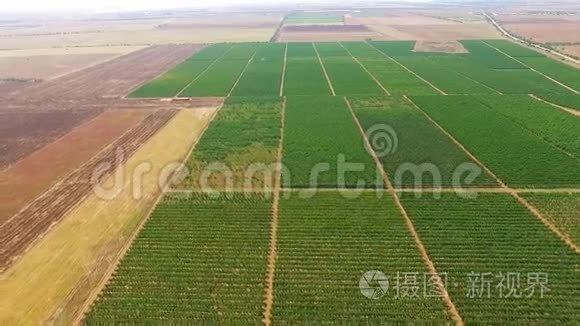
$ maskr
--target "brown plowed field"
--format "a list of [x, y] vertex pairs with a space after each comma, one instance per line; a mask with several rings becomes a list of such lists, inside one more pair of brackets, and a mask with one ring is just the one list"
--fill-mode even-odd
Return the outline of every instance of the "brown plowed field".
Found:
[[154, 78], [187, 58], [204, 47], [204, 45], [162, 45], [149, 47], [92, 67], [49, 81], [17, 90], [11, 94], [15, 99], [24, 100], [42, 100], [56, 98], [81, 98], [122, 97], [141, 84]]
[[52, 225], [57, 223], [73, 208], [93, 191], [93, 183], [92, 179], [97, 171], [101, 171], [99, 180], [102, 180], [125, 162], [136, 150], [174, 117], [177, 112], [176, 110], [160, 110], [146, 118], [137, 126], [125, 134], [79, 169], [75, 171], [0, 226], [0, 270], [4, 270], [14, 259], [20, 255], [40, 236], [46, 233]]
[[5, 111], [0, 109], [0, 170], [4, 169], [11, 164], [24, 157], [70, 131], [75, 126], [96, 116], [102, 112], [102, 109], [88, 110], [80, 109], [69, 109], [54, 111], [31, 111], [23, 112], [15, 110]]
[[0, 172], [0, 225], [16, 213], [29, 202], [47, 190], [58, 181], [96, 155], [101, 150], [134, 126], [152, 112], [148, 110], [113, 110], [107, 111], [75, 129], [61, 138], [49, 144], [25, 158], [17, 162], [12, 166], [4, 171]]

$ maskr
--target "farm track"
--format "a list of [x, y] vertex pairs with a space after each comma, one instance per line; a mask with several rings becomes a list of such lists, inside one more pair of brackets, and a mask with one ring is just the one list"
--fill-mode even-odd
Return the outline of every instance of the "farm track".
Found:
[[[434, 264], [430, 258], [426, 249], [409, 216], [391, 182], [378, 156], [374, 150], [369, 150], [370, 153], [377, 167], [380, 171], [383, 180], [396, 205], [404, 217], [407, 226], [427, 267], [432, 274], [434, 282], [437, 286], [442, 296], [442, 298], [452, 318], [458, 326], [464, 325], [463, 320], [456, 307], [449, 295], [441, 277], [436, 269]], [[343, 97], [352, 115], [352, 117], [360, 132], [368, 149], [372, 149], [371, 144], [347, 97]]]
[[[53, 225], [57, 223], [72, 209], [92, 192], [95, 180], [101, 181], [128, 160], [134, 152], [172, 119], [178, 111], [175, 110], [159, 110], [146, 118], [137, 126], [128, 132], [88, 162], [24, 208], [1, 226], [0, 231], [1, 238], [0, 243], [1, 250], [0, 255], [0, 270], [5, 270], [19, 255], [23, 254], [32, 243], [48, 231]], [[96, 179], [94, 173], [101, 172]], [[106, 165], [106, 171], [102, 170]]]
[[9, 95], [12, 99], [28, 101], [33, 100], [39, 101], [57, 98], [84, 98], [123, 97], [136, 86], [145, 82], [176, 65], [204, 47], [204, 45], [161, 45], [150, 47], [122, 56], [110, 61], [49, 81], [18, 89]]
[[538, 101], [542, 102], [556, 108], [564, 111], [575, 116], [580, 116], [580, 111], [565, 107], [545, 100], [533, 94], [530, 94], [528, 95]]
[[343, 42], [338, 42], [343, 49], [351, 56], [354, 61], [358, 63], [363, 70], [372, 78], [379, 87], [383, 90], [385, 94], [389, 96], [391, 95], [390, 93], [374, 75], [347, 49], [342, 43]]
[[422, 77], [401, 63], [385, 53], [381, 51], [375, 47], [370, 43], [367, 42], [368, 45], [373, 48], [386, 58], [392, 61], [397, 64], [410, 73], [420, 80], [422, 81], [434, 89], [442, 95], [448, 95], [447, 93], [437, 87], [433, 84]]
[[287, 43], [285, 47], [284, 60], [282, 73], [281, 80], [279, 96], [282, 97], [284, 94], [284, 90], [285, 82], [288, 57], [287, 55], [288, 53], [288, 45]]
[[333, 86], [326, 69], [321, 58], [317, 48], [314, 42], [312, 42], [313, 47], [316, 53], [317, 57], [322, 69], [329, 86], [330, 90], [331, 90], [332, 96], [336, 96], [336, 93]]
[[539, 210], [518, 194], [517, 190], [515, 190], [507, 186], [504, 182], [476, 157], [460, 142], [448, 132], [417, 105], [410, 99], [406, 96], [403, 96], [418, 109], [438, 128], [451, 140], [458, 146], [475, 162], [483, 168], [485, 172], [492, 176], [504, 190], [505, 192], [510, 194], [515, 199], [524, 206], [549, 229], [573, 250], [577, 253], [580, 253], [580, 249], [576, 243], [568, 236], [564, 233], [560, 231], [560, 229], [545, 218]]
[[280, 138], [277, 153], [277, 161], [275, 171], [275, 176], [273, 193], [272, 214], [268, 260], [268, 270], [266, 278], [265, 287], [263, 320], [264, 325], [268, 326], [272, 324], [272, 309], [274, 301], [274, 289], [275, 273], [278, 250], [278, 244], [279, 206], [281, 189], [282, 167], [283, 146], [284, 138], [284, 130], [286, 106], [286, 98], [283, 99], [282, 106], [281, 119]]

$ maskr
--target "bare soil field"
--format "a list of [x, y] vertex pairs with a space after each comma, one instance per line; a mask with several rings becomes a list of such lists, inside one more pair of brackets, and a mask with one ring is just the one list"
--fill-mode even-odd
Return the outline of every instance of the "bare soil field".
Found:
[[0, 79], [39, 79], [41, 80], [53, 78], [100, 62], [103, 62], [117, 55], [112, 53], [110, 54], [95, 54], [73, 55], [40, 55], [36, 56], [0, 57]]
[[429, 52], [452, 53], [469, 53], [460, 42], [456, 41], [441, 42], [431, 41], [417, 41], [415, 45], [414, 52]]
[[277, 41], [284, 42], [307, 41], [363, 41], [369, 39], [381, 39], [381, 35], [371, 30], [366, 25], [293, 25], [284, 27]]
[[4, 169], [11, 164], [26, 156], [70, 131], [74, 127], [100, 114], [103, 110], [85, 110], [79, 109], [67, 109], [55, 111], [40, 111], [32, 112], [8, 111], [0, 110], [0, 170]]
[[[148, 216], [160, 195], [159, 179], [164, 175], [163, 170], [169, 163], [184, 160], [216, 110], [214, 108], [205, 110], [181, 110], [170, 122], [143, 145], [121, 168], [123, 175], [130, 175], [143, 162], [151, 162], [152, 170], [143, 177], [143, 196], [136, 198], [133, 192], [133, 186], [130, 182], [123, 186], [118, 196], [111, 200], [104, 200], [93, 194], [73, 209], [23, 256], [2, 274], [1, 286], [3, 291], [0, 297], [0, 317], [5, 323], [13, 325], [38, 325], [42, 324], [75, 325], [75, 318], [81, 314], [84, 304], [109, 274], [121, 255]], [[104, 184], [114, 180], [114, 176], [109, 176]]]
[[6, 80], [0, 80], [0, 98], [3, 94], [5, 95], [15, 91], [16, 90], [20, 88], [30, 86], [30, 84], [35, 82], [37, 81], [19, 80], [15, 80], [10, 79]]
[[4, 270], [12, 261], [25, 252], [30, 245], [57, 223], [73, 208], [92, 193], [94, 182], [105, 178], [117, 168], [126, 162], [139, 148], [143, 144], [172, 119], [176, 114], [177, 110], [160, 110], [146, 117], [141, 123], [118, 139], [103, 151], [68, 176], [1, 225], [0, 230], [0, 270]]
[[47, 145], [8, 168], [0, 173], [0, 225], [6, 221], [26, 204], [50, 188], [50, 187], [94, 156], [101, 150], [134, 126], [152, 112], [148, 110], [111, 110], [103, 113], [90, 121], [78, 127], [59, 139]]
[[122, 97], [141, 84], [150, 80], [184, 60], [204, 47], [204, 45], [160, 45], [146, 48], [98, 65], [43, 83], [21, 89], [11, 94], [14, 98], [24, 100], [42, 100], [54, 98], [83, 98]]
[[421, 40], [444, 41], [453, 41], [465, 39], [488, 39], [501, 38], [501, 35], [490, 24], [480, 21], [456, 21], [448, 19], [425, 16], [413, 13], [401, 12], [394, 11], [387, 16], [381, 17], [350, 17], [346, 22], [350, 24], [362, 24], [381, 34], [383, 39], [388, 40]]
[[569, 45], [555, 46], [555, 48], [559, 51], [569, 55], [573, 56], [577, 58], [580, 58], [580, 44], [576, 44], [578, 45]]
[[495, 17], [499, 24], [511, 33], [525, 39], [540, 43], [559, 42], [580, 42], [580, 15], [532, 14], [524, 12], [517, 12], [506, 14], [499, 13]]

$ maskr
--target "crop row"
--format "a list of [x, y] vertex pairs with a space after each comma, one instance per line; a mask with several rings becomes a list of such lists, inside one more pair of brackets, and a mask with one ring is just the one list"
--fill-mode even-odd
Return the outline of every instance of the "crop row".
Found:
[[538, 137], [568, 153], [569, 155], [580, 159], [580, 120], [561, 110], [557, 110], [549, 105], [536, 100], [529, 96], [523, 95], [513, 95], [507, 96], [487, 95], [485, 96], [475, 96], [476, 99], [485, 104], [490, 108], [507, 117], [523, 128], [538, 136]]
[[[223, 189], [228, 186], [239, 188], [243, 187], [246, 181], [250, 180], [252, 186], [260, 187], [270, 187], [274, 170], [272, 164], [276, 162], [276, 154], [279, 143], [281, 123], [281, 100], [277, 98], [242, 98], [230, 97], [200, 140], [193, 155], [188, 159], [187, 166], [190, 172], [179, 187], [199, 189], [206, 185], [212, 188]], [[245, 176], [252, 164], [262, 164], [268, 167], [265, 171], [257, 170], [255, 175]]]
[[109, 283], [102, 292], [86, 318], [87, 325], [126, 322], [163, 322], [171, 324], [183, 322], [202, 324], [259, 324], [262, 317], [263, 283], [266, 275], [272, 202], [262, 195], [232, 194], [216, 199], [200, 194], [192, 194], [185, 200], [178, 195], [170, 195], [159, 204], [123, 260]]
[[580, 92], [580, 74], [576, 68], [546, 57], [523, 57], [518, 59], [527, 65], [548, 76]]
[[513, 59], [501, 53], [487, 44], [479, 40], [465, 40], [460, 42], [470, 53], [464, 57], [492, 69], [528, 69], [525, 66]]
[[411, 98], [416, 104], [456, 138], [472, 153], [477, 157], [501, 179], [509, 185], [515, 187], [573, 187], [580, 185], [580, 163], [576, 158], [572, 157], [551, 145], [541, 138], [516, 123], [510, 118], [496, 111], [481, 103], [471, 96], [430, 96]]
[[580, 111], [580, 95], [572, 94], [535, 94], [544, 100], [554, 104], [562, 106], [571, 109], [575, 110]]
[[484, 42], [500, 50], [510, 56], [515, 57], [544, 57], [546, 56], [538, 52], [506, 40], [484, 40]]
[[[327, 324], [339, 321], [346, 324], [368, 324], [391, 323], [399, 321], [412, 322], [438, 321], [442, 323], [447, 319], [443, 302], [440, 296], [425, 298], [422, 285], [419, 297], [396, 297], [396, 273], [414, 272], [420, 275], [421, 281], [428, 271], [400, 212], [388, 193], [383, 193], [384, 197], [379, 199], [375, 193], [363, 193], [357, 198], [346, 198], [335, 192], [323, 192], [309, 198], [301, 198], [299, 194], [293, 193], [287, 198], [282, 198], [280, 204], [280, 221], [278, 237], [278, 253], [274, 293], [273, 324]], [[377, 293], [376, 301], [363, 296], [358, 284], [361, 278], [367, 271], [379, 271], [385, 275], [389, 284], [385, 295]], [[369, 286], [378, 288], [379, 282], [368, 276]]]
[[576, 193], [530, 193], [521, 195], [534, 206], [540, 210], [544, 217], [553, 224], [566, 235], [572, 239], [576, 244], [580, 243], [580, 194]]
[[437, 270], [447, 274], [447, 290], [466, 324], [550, 324], [554, 323], [573, 324], [578, 322], [576, 298], [579, 294], [580, 280], [577, 276], [578, 256], [524, 207], [508, 194], [479, 194], [477, 199], [463, 199], [454, 194], [445, 194], [440, 198], [425, 197], [417, 198], [413, 193], [402, 194], [402, 201]]
[[[377, 98], [355, 98], [350, 101], [359, 120], [369, 136], [371, 144], [380, 157], [382, 163], [395, 187], [425, 187], [442, 186], [447, 187], [454, 186], [494, 186], [498, 184], [486, 173], [441, 131], [425, 117], [423, 113], [405, 99], [396, 97], [379, 97]], [[470, 166], [476, 172], [474, 180], [470, 180], [469, 184], [462, 184], [465, 171], [461, 168]]]
[[[288, 170], [284, 170], [283, 177], [284, 185], [295, 187], [369, 187], [382, 186], [382, 182], [377, 178], [376, 167], [370, 155], [366, 152], [363, 139], [344, 100], [339, 97], [320, 96], [316, 97], [287, 97], [283, 151], [283, 163]], [[340, 160], [362, 165], [362, 171], [341, 171], [340, 167], [344, 168], [347, 164], [341, 164]]]

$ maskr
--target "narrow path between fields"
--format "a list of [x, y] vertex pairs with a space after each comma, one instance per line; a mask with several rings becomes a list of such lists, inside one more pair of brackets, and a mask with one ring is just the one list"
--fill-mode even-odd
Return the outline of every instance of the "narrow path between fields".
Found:
[[372, 45], [371, 43], [367, 42], [366, 42], [368, 45], [377, 51], [381, 54], [386, 58], [394, 62], [416, 77], [422, 81], [427, 84], [438, 92], [443, 95], [448, 95], [447, 93], [442, 90], [413, 71], [401, 63]]
[[325, 67], [321, 58], [314, 42], [312, 42], [312, 45], [315, 51], [322, 69], [327, 81], [332, 94], [332, 96], [336, 96], [336, 94], [334, 88], [328, 75]]
[[460, 326], [464, 325], [463, 320], [458, 311], [455, 305], [452, 301], [439, 274], [430, 258], [424, 245], [401, 201], [398, 195], [390, 181], [385, 169], [375, 151], [373, 150], [371, 145], [362, 126], [353, 110], [349, 100], [345, 96], [344, 98], [346, 103], [369, 151], [373, 158], [382, 176], [384, 182], [388, 190], [405, 219], [406, 224], [412, 235], [425, 263], [433, 276], [434, 280], [437, 285], [445, 303], [455, 323]]
[[[149, 209], [140, 223], [133, 233], [130, 236], [126, 243], [120, 251], [114, 261], [103, 276], [101, 280], [96, 287], [94, 287], [79, 311], [79, 313], [74, 320], [73, 325], [82, 325], [85, 316], [89, 311], [99, 295], [109, 282], [122, 260], [126, 255], [156, 208], [165, 196], [165, 194], [170, 193], [170, 189], [175, 179], [176, 175], [174, 174], [160, 192], [157, 198]], [[212, 122], [218, 114], [224, 104], [223, 102], [215, 111], [210, 118], [205, 126], [200, 133], [198, 137], [193, 143], [188, 152], [184, 157], [182, 162], [182, 166], [185, 166], [189, 158], [192, 154], [195, 148]], [[125, 189], [133, 180], [128, 180], [122, 189]]]
[[230, 97], [238, 84], [243, 76], [247, 69], [253, 61], [257, 53], [257, 51], [256, 51], [249, 60], [240, 74], [235, 82], [230, 89], [226, 97]]
[[512, 59], [531, 70], [544, 77], [573, 92], [576, 94], [580, 94], [580, 92], [569, 86], [545, 74], [528, 65], [525, 63], [510, 55], [496, 47], [495, 47], [488, 43], [482, 40], [481, 41], [481, 42], [508, 57]]
[[528, 95], [536, 100], [544, 103], [554, 107], [558, 109], [562, 110], [568, 113], [576, 116], [580, 116], [580, 111], [553, 103], [543, 99], [533, 94], [528, 94]]
[[272, 322], [272, 311], [274, 300], [274, 285], [277, 256], [277, 242], [279, 215], [279, 207], [281, 188], [282, 160], [285, 124], [286, 99], [285, 96], [282, 103], [281, 116], [281, 122], [279, 146], [278, 146], [276, 167], [275, 172], [275, 179], [273, 192], [272, 215], [269, 252], [268, 257], [268, 268], [265, 285], [264, 304], [263, 319], [264, 325], [269, 326]]
[[286, 74], [287, 64], [288, 44], [287, 42], [286, 44], [284, 56], [284, 60], [282, 73], [281, 80], [279, 96], [281, 97], [284, 96], [284, 91]]
[[390, 96], [391, 95], [390, 93], [366, 67], [341, 43], [343, 42], [338, 42], [345, 51], [360, 65], [362, 69], [364, 69], [367, 73], [375, 82], [386, 94]]
[[426, 118], [445, 134], [446, 136], [458, 146], [475, 162], [479, 165], [499, 183], [506, 193], [508, 193], [524, 206], [562, 240], [573, 250], [577, 253], [580, 253], [580, 249], [579, 248], [570, 237], [560, 231], [559, 228], [547, 220], [540, 212], [540, 211], [519, 195], [517, 191], [507, 186], [504, 182], [476, 157], [462, 144], [435, 121], [424, 111], [409, 98], [406, 96], [403, 97], [424, 114]]
[[205, 73], [211, 69], [217, 62], [221, 61], [226, 54], [233, 49], [234, 46], [229, 47], [224, 53], [217, 58], [200, 73], [189, 83], [178, 92], [173, 98], [179, 98], [180, 95], [195, 82], [200, 78], [205, 75]]

